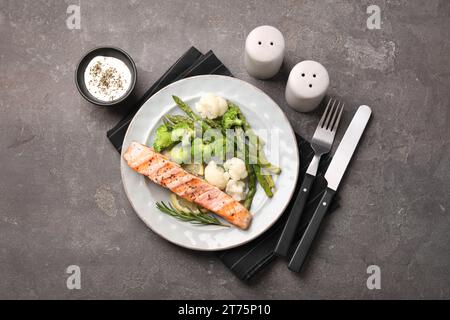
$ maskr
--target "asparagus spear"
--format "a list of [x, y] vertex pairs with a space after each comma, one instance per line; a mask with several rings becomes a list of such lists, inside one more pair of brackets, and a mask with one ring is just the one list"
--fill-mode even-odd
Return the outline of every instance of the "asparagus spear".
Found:
[[246, 164], [246, 166], [248, 173], [248, 191], [246, 197], [244, 201], [244, 206], [248, 209], [246, 210], [250, 210], [252, 202], [256, 192], [256, 178], [255, 173], [251, 165]]
[[193, 126], [194, 120], [189, 117], [181, 115], [168, 115], [164, 117], [169, 121], [174, 124], [183, 123], [183, 122], [188, 123], [188, 124]]
[[268, 184], [271, 189], [275, 187], [275, 184], [273, 179], [271, 175], [267, 174], [264, 175], [264, 176]]
[[173, 126], [173, 124], [167, 117], [163, 117], [162, 122], [163, 120], [164, 125], [170, 130], [172, 130]]
[[200, 116], [194, 113], [190, 107], [183, 101], [178, 97], [174, 95], [172, 95], [172, 97], [176, 104], [192, 119], [201, 121], [202, 120]]
[[254, 171], [257, 179], [259, 183], [265, 192], [268, 197], [271, 198], [273, 195], [273, 193], [269, 184], [264, 175], [262, 175], [260, 166], [256, 164], [255, 164], [253, 165], [252, 166]]
[[228, 102], [229, 106], [231, 106], [239, 110], [239, 117], [242, 122], [242, 126], [249, 138], [250, 143], [256, 141], [258, 149], [258, 156], [257, 161], [260, 166], [265, 168], [270, 172], [277, 175], [281, 173], [281, 169], [278, 167], [270, 163], [265, 156], [264, 149], [263, 151], [262, 147], [265, 143], [260, 137], [255, 134], [245, 116], [242, 112], [238, 106], [231, 102]]
[[281, 172], [281, 168], [279, 168], [279, 167], [269, 163], [267, 164], [263, 164], [259, 163], [265, 170], [276, 175], [279, 175]]
[[[243, 129], [240, 127], [236, 128], [237, 139], [236, 144], [237, 142], [237, 148], [239, 153], [244, 154], [245, 164], [248, 175], [248, 191], [243, 203], [247, 210], [250, 210], [252, 203], [254, 197], [256, 192], [256, 176], [252, 166], [249, 162], [249, 147], [247, 143], [246, 145], [245, 139], [243, 133]], [[245, 150], [241, 150], [243, 145]]]
[[[271, 164], [266, 159], [262, 148], [260, 148], [262, 141], [252, 130], [251, 127], [246, 118], [238, 107], [231, 102], [228, 102], [230, 107], [236, 108], [239, 112], [239, 118], [242, 122], [242, 127], [235, 127], [238, 139], [242, 136], [240, 134], [243, 128], [249, 138], [249, 143], [245, 143], [245, 159], [247, 170], [249, 173], [249, 200], [243, 203], [249, 202], [250, 205], [256, 191], [256, 182], [254, 189], [250, 193], [250, 180], [252, 177], [250, 174], [249, 167], [252, 167], [253, 180], [255, 176], [256, 178], [264, 190], [268, 198], [273, 196], [272, 188], [274, 188], [275, 184], [271, 175], [266, 174], [262, 174], [261, 167], [270, 168], [269, 172], [273, 172], [277, 174], [281, 173], [281, 169]], [[249, 165], [249, 144], [255, 141], [258, 145], [257, 164]]]
[[173, 99], [180, 108], [181, 109], [191, 118], [196, 121], [198, 121], [205, 125], [206, 129], [213, 128], [220, 128], [219, 124], [214, 121], [210, 119], [205, 119], [201, 118], [198, 114], [194, 113], [190, 106], [183, 101], [178, 97], [174, 95], [173, 94]]

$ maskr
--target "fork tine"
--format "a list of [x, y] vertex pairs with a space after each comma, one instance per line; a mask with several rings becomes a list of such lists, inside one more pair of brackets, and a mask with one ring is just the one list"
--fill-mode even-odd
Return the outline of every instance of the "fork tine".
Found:
[[325, 118], [326, 118], [328, 113], [328, 109], [330, 108], [331, 101], [334, 99], [332, 98], [331, 97], [329, 101], [328, 99], [328, 103], [326, 108], [325, 109], [325, 110], [322, 115], [322, 118], [320, 118], [319, 125], [316, 127], [321, 128], [322, 128], [324, 123], [325, 123]]
[[336, 107], [333, 111], [333, 114], [331, 119], [329, 123], [328, 122], [327, 130], [328, 130], [332, 131], [335, 120], [340, 110], [341, 101], [336, 101], [338, 102]]
[[331, 102], [332, 102], [333, 98], [330, 98], [328, 102], [327, 106], [324, 112], [318, 125], [318, 127], [323, 127], [324, 121], [325, 123], [326, 116], [328, 112]]
[[336, 120], [333, 124], [331, 130], [331, 131], [335, 132], [336, 131], [340, 121], [341, 117], [345, 104], [346, 103], [342, 103], [342, 105], [340, 109], [339, 114]]
[[330, 111], [329, 111], [325, 121], [325, 123], [323, 127], [325, 129], [329, 128], [330, 124], [330, 120], [332, 115], [335, 111], [335, 105], [337, 101], [336, 99], [335, 99], [331, 107]]

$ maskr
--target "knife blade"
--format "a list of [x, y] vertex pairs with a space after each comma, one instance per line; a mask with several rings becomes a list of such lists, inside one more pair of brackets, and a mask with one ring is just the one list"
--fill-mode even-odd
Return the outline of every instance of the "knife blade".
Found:
[[328, 188], [336, 191], [343, 176], [362, 135], [371, 115], [371, 110], [369, 106], [364, 105], [359, 107], [350, 124], [345, 133], [343, 138], [340, 143], [326, 172], [325, 177], [328, 183]]
[[319, 229], [321, 222], [329, 207], [335, 193], [339, 185], [358, 144], [371, 115], [371, 110], [369, 106], [364, 105], [359, 107], [344, 135], [326, 172], [325, 177], [328, 183], [326, 190], [322, 197], [320, 202], [309, 223], [288, 265], [289, 269], [295, 272], [300, 272], [310, 247]]

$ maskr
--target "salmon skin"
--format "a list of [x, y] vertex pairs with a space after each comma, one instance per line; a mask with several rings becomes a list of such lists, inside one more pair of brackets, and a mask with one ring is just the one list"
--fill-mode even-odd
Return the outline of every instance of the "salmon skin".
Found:
[[240, 203], [224, 192], [200, 178], [187, 172], [179, 165], [151, 148], [133, 141], [124, 154], [124, 158], [130, 167], [137, 172], [146, 176], [156, 183], [169, 189], [179, 196], [189, 201], [199, 205], [215, 213], [241, 229], [247, 229], [251, 221], [252, 217], [249, 211]]

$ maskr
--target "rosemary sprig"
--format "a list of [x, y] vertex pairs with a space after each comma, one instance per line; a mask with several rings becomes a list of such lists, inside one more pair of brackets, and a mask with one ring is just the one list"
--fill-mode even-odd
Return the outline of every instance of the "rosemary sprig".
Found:
[[193, 224], [202, 225], [216, 225], [226, 227], [230, 226], [222, 223], [216, 218], [208, 214], [202, 213], [194, 213], [192, 212], [188, 213], [177, 210], [170, 204], [168, 205], [161, 201], [156, 203], [157, 208], [162, 212], [167, 214], [177, 219], [185, 222], [189, 222]]

